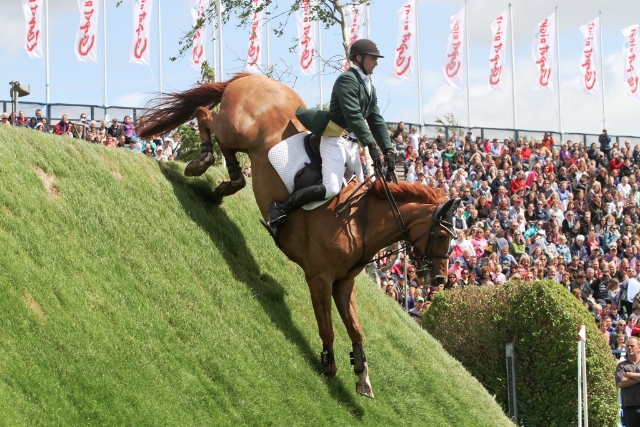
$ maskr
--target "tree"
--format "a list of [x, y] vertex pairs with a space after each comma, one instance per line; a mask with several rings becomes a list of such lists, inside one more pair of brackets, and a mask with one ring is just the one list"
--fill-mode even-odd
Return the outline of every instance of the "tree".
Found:
[[[287, 2], [277, 2], [273, 0], [266, 0], [258, 9], [254, 9], [252, 0], [220, 0], [223, 8], [222, 17], [223, 23], [228, 23], [231, 17], [235, 16], [238, 20], [237, 26], [245, 28], [250, 26], [254, 11], [260, 11], [268, 8], [265, 18], [270, 22], [274, 21], [278, 24], [273, 30], [276, 36], [281, 37], [284, 33], [284, 28], [290, 17], [300, 9], [306, 0], [291, 0]], [[372, 0], [310, 0], [310, 20], [320, 22], [326, 30], [335, 25], [340, 25], [342, 36], [342, 42], [345, 56], [340, 55], [326, 60], [321, 58], [321, 63], [341, 71], [344, 59], [348, 57], [350, 48], [347, 16], [349, 9], [361, 4], [370, 4]], [[180, 49], [177, 57], [171, 57], [172, 62], [176, 60], [191, 49], [193, 37], [196, 31], [201, 28], [207, 23], [214, 23], [216, 14], [216, 0], [209, 0], [209, 4], [202, 17], [178, 42]]]
[[[435, 122], [444, 126], [448, 128], [450, 132], [454, 133], [462, 138], [464, 135], [464, 131], [458, 120], [453, 113], [449, 113], [444, 115], [444, 120], [436, 116]], [[439, 133], [445, 133], [445, 129], [441, 127], [437, 127], [436, 130]]]

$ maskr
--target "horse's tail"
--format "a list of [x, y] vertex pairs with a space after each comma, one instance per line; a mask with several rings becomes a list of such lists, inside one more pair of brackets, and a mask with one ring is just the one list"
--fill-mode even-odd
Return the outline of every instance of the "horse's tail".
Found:
[[159, 95], [147, 103], [143, 114], [139, 119], [136, 128], [138, 136], [147, 139], [154, 135], [166, 133], [193, 118], [196, 109], [201, 106], [212, 108], [220, 103], [226, 87], [235, 80], [252, 75], [251, 73], [238, 73], [231, 79], [225, 82], [200, 84], [184, 92], [177, 92]]

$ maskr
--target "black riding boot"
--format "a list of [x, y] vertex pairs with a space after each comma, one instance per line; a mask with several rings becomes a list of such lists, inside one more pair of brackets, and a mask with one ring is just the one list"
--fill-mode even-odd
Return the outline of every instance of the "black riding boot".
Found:
[[322, 184], [307, 187], [296, 191], [292, 194], [284, 201], [280, 202], [276, 201], [268, 205], [269, 224], [272, 229], [275, 236], [277, 237], [281, 228], [284, 224], [287, 215], [306, 204], [311, 202], [324, 200], [326, 193], [326, 187]]

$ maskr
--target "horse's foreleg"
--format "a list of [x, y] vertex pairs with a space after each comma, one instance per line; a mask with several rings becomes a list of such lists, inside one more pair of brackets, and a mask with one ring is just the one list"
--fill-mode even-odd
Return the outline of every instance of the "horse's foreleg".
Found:
[[329, 278], [321, 276], [317, 276], [312, 278], [307, 277], [307, 281], [311, 295], [312, 303], [318, 326], [319, 334], [323, 344], [323, 350], [321, 354], [321, 361], [323, 369], [323, 374], [328, 377], [335, 376], [337, 369], [334, 358], [333, 347], [334, 335], [331, 316], [331, 283]]
[[213, 115], [209, 110], [203, 107], [198, 107], [195, 114], [198, 124], [201, 141], [201, 153], [199, 159], [190, 161], [186, 166], [184, 174], [187, 176], [199, 176], [206, 172], [209, 167], [214, 164], [213, 147], [211, 136], [211, 132], [213, 125]]
[[363, 335], [356, 308], [356, 291], [354, 278], [335, 282], [333, 286], [333, 298], [339, 313], [344, 323], [352, 343], [353, 350], [352, 355], [352, 363], [354, 366], [354, 373], [359, 376], [356, 385], [356, 391], [360, 394], [372, 398], [374, 397], [368, 373], [368, 366], [363, 346]]

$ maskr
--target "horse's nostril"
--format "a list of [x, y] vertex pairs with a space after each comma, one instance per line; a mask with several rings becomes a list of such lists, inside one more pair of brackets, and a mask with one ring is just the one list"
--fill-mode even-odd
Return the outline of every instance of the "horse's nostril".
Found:
[[443, 284], [446, 282], [446, 278], [444, 276], [440, 275], [436, 276], [435, 277], [433, 280], [433, 283], [437, 285], [442, 284]]

